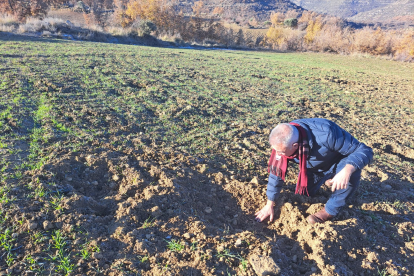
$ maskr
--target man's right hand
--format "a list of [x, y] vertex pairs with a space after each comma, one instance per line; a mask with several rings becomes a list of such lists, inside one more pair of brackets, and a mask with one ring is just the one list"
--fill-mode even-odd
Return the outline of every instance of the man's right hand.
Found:
[[275, 204], [273, 201], [267, 200], [267, 204], [259, 211], [255, 213], [257, 222], [261, 222], [264, 221], [266, 218], [270, 216], [269, 221], [273, 221], [274, 215], [274, 208], [273, 208]]

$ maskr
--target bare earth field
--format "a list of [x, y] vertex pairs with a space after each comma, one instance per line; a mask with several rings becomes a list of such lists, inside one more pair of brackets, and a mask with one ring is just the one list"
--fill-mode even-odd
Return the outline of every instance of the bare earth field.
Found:
[[[414, 96], [414, 65], [365, 57], [313, 54], [174, 49], [56, 40], [34, 39], [18, 36], [6, 36], [0, 35], [0, 275], [256, 275], [248, 258], [257, 255], [270, 256], [280, 268], [280, 275], [414, 275]], [[375, 150], [375, 161], [364, 170], [361, 185], [353, 200], [334, 221], [314, 226], [307, 225], [305, 217], [323, 206], [331, 192], [325, 187], [313, 198], [294, 194], [298, 166], [290, 169], [285, 188], [278, 202], [276, 220], [271, 223], [256, 223], [253, 215], [266, 201], [267, 166], [270, 150], [267, 141], [270, 130], [278, 123], [306, 117], [321, 117], [331, 119]]]

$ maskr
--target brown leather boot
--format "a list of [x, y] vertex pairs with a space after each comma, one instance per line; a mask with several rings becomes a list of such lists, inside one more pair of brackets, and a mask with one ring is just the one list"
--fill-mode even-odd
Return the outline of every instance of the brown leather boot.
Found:
[[314, 214], [307, 217], [307, 220], [309, 224], [322, 223], [326, 222], [326, 221], [330, 220], [335, 216], [333, 216], [326, 212], [325, 207], [318, 212]]

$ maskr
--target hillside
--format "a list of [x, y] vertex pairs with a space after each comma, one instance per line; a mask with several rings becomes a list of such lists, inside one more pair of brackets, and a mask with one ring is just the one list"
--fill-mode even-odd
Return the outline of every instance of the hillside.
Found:
[[412, 0], [292, 0], [292, 2], [306, 9], [337, 16], [345, 18], [352, 21], [367, 22], [389, 22], [393, 20], [410, 19], [410, 16], [414, 16], [414, 4]]
[[[204, 0], [204, 12], [210, 13], [217, 7], [223, 7], [223, 17], [235, 20], [248, 20], [255, 18], [259, 21], [264, 21], [268, 20], [272, 12], [281, 12], [285, 13], [292, 10], [302, 13], [304, 9], [289, 1], [285, 0], [230, 0], [226, 1], [220, 0]], [[191, 13], [193, 4], [197, 0], [179, 0], [179, 8], [183, 10], [186, 13]]]
[[362, 22], [366, 21], [375, 22], [411, 22], [411, 24], [414, 24], [414, 1], [410, 0], [399, 0], [384, 7], [379, 7], [365, 12], [359, 13], [351, 18], [353, 21]]
[[368, 11], [373, 9], [385, 7], [395, 1], [395, 0], [338, 0], [291, 0], [296, 4], [306, 9], [328, 14], [342, 17], [344, 18], [351, 17], [359, 13]]

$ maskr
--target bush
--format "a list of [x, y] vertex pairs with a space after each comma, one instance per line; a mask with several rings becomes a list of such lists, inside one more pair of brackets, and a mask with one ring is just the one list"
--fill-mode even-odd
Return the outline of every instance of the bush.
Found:
[[90, 11], [90, 7], [88, 7], [83, 1], [79, 1], [75, 4], [77, 5], [74, 5], [74, 9], [72, 9], [76, 12], [80, 12], [89, 13]]
[[126, 11], [125, 12], [126, 19], [125, 22], [125, 26], [129, 26], [138, 19], [154, 21], [157, 26], [168, 25], [169, 17], [168, 12], [170, 8], [167, 3], [162, 0], [134, 0], [129, 2], [128, 2]]
[[394, 56], [396, 59], [406, 61], [414, 61], [414, 28], [410, 29], [402, 30], [398, 31], [394, 31], [391, 35], [393, 38], [393, 44], [392, 48]]
[[314, 21], [312, 20], [308, 22], [308, 25], [306, 29], [305, 42], [309, 44], [311, 44], [314, 40], [316, 36], [322, 29], [323, 25], [320, 19], [318, 18]]
[[268, 42], [275, 45], [275, 46], [280, 45], [285, 41], [285, 29], [282, 27], [277, 26], [273, 27], [270, 27], [267, 33], [266, 34], [266, 38]]
[[271, 45], [273, 49], [284, 50], [302, 50], [303, 48], [302, 43], [304, 34], [302, 31], [290, 29], [291, 28], [285, 28], [280, 26], [270, 27], [266, 35], [266, 43]]
[[63, 1], [64, 0], [29, 0], [31, 1], [25, 0], [2, 0], [0, 3], [0, 12], [15, 16], [19, 21], [23, 22], [27, 17], [32, 16], [41, 17], [41, 18], [45, 17], [47, 13], [49, 8]]
[[284, 21], [284, 25], [289, 27], [292, 28], [296, 28], [298, 25], [298, 19], [294, 18], [288, 18], [290, 19], [285, 19]]
[[381, 28], [374, 30], [368, 27], [366, 27], [361, 30], [356, 31], [354, 37], [353, 45], [354, 51], [362, 53], [367, 53], [375, 55], [386, 55], [392, 53], [392, 38], [389, 34], [390, 32], [383, 31]]
[[150, 35], [152, 31], [153, 32], [157, 30], [157, 29], [156, 25], [151, 21], [149, 20], [143, 20], [139, 22], [138, 28], [143, 35]]
[[347, 28], [342, 28], [337, 25], [325, 25], [323, 29], [319, 31], [315, 37], [314, 36], [314, 41], [312, 50], [325, 52], [329, 52], [342, 53], [349, 54], [351, 50], [351, 44], [353, 33]]

